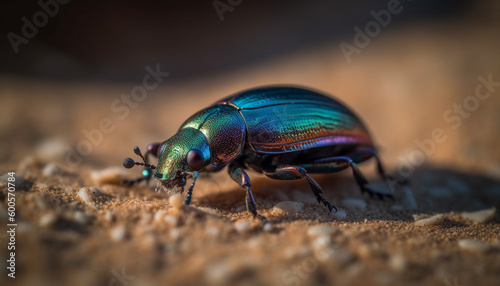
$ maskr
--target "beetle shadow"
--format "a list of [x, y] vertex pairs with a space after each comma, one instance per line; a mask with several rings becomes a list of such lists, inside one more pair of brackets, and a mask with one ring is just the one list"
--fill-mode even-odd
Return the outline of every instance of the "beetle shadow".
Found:
[[[421, 166], [412, 173], [407, 186], [396, 186], [394, 195], [395, 199], [377, 199], [361, 193], [350, 172], [345, 172], [315, 176], [314, 177], [324, 190], [323, 196], [340, 209], [346, 211], [347, 215], [346, 222], [359, 222], [376, 220], [397, 221], [413, 221], [413, 215], [419, 214], [430, 215], [439, 214], [469, 212], [487, 209], [493, 207], [500, 208], [500, 183], [498, 179], [477, 174], [433, 166]], [[261, 176], [252, 175], [252, 189], [259, 211], [265, 213], [271, 221], [277, 222], [301, 220], [329, 221], [333, 220], [323, 205], [319, 205], [311, 192], [306, 180], [284, 181], [274, 180]], [[198, 198], [199, 205], [218, 208], [224, 212], [235, 213], [246, 212], [245, 201], [245, 191], [235, 185], [224, 192], [212, 192], [202, 195]], [[287, 214], [276, 216], [271, 213], [274, 205], [282, 201], [295, 201], [302, 204], [304, 210], [299, 214]], [[342, 201], [347, 198], [361, 199], [366, 203], [366, 207], [359, 209], [350, 208]], [[382, 190], [385, 185], [385, 191], [390, 192], [388, 185], [381, 181], [375, 175], [367, 177], [374, 189]], [[417, 208], [413, 209], [407, 202], [413, 198], [416, 203]], [[451, 224], [455, 227], [466, 226], [459, 222]], [[499, 223], [500, 219], [497, 211], [495, 221]]]

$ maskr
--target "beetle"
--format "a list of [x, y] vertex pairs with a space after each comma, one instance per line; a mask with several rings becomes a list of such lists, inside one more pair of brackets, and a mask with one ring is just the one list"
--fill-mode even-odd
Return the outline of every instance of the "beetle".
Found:
[[[199, 173], [203, 171], [217, 171], [227, 165], [230, 177], [246, 191], [246, 209], [255, 217], [265, 222], [265, 217], [257, 213], [257, 209], [251, 189], [251, 182], [246, 170], [250, 169], [274, 179], [283, 180], [295, 180], [305, 178], [318, 202], [324, 204], [330, 212], [338, 209], [322, 196], [322, 189], [310, 175], [314, 173], [331, 173], [351, 168], [356, 182], [363, 193], [382, 198], [393, 195], [374, 191], [367, 186], [368, 182], [357, 165], [373, 157], [376, 161], [378, 172], [382, 178], [389, 179], [383, 168], [367, 129], [358, 116], [341, 102], [333, 98], [305, 88], [278, 86], [271, 86], [247, 90], [229, 96], [194, 114], [183, 123], [176, 134], [166, 141], [149, 145], [145, 154], [136, 146], [133, 151], [142, 158], [143, 162], [137, 162], [127, 157], [122, 164], [128, 169], [136, 165], [145, 166], [142, 177], [125, 183], [131, 185], [154, 177], [167, 189], [176, 187], [183, 192], [187, 177], [193, 177], [184, 204], [190, 204], [194, 185]], [[158, 158], [157, 166], [147, 163], [150, 155]]]

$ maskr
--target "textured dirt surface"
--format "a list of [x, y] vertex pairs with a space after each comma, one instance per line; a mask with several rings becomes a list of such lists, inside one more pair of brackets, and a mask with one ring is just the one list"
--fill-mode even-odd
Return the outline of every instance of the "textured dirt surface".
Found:
[[[498, 32], [494, 25], [480, 26], [472, 21], [458, 30], [455, 24], [419, 26], [405, 31], [384, 33], [348, 65], [336, 45], [192, 83], [176, 83], [168, 78], [123, 118], [109, 107], [123, 93], [129, 93], [134, 85], [74, 84], [3, 77], [0, 84], [1, 175], [16, 171], [16, 280], [7, 277], [7, 175], [1, 176], [0, 201], [1, 285], [357, 285], [498, 285], [500, 278], [500, 152], [498, 147], [500, 92], [493, 87], [490, 98], [478, 101], [478, 107], [461, 118], [458, 126], [443, 119], [443, 115], [456, 104], [463, 104], [464, 98], [474, 95], [480, 76], [500, 81], [499, 41], [491, 36]], [[390, 172], [410, 176], [410, 186], [396, 188], [396, 201], [371, 199], [360, 194], [349, 171], [338, 174], [315, 176], [325, 191], [325, 197], [346, 213], [346, 218], [333, 217], [315, 201], [305, 181], [281, 182], [250, 173], [259, 210], [273, 225], [264, 228], [245, 211], [244, 193], [228, 178], [226, 171], [201, 176], [197, 182], [192, 205], [177, 207], [171, 193], [155, 192], [155, 181], [149, 187], [143, 184], [131, 188], [97, 182], [91, 177], [94, 171], [120, 166], [124, 157], [133, 156], [132, 148], [168, 138], [186, 117], [218, 99], [239, 90], [271, 83], [290, 83], [312, 87], [337, 96], [362, 116], [380, 147], [382, 159]], [[80, 142], [88, 140], [82, 131], [96, 129], [103, 118], [109, 118], [115, 127], [78, 162], [68, 163], [66, 146], [75, 149]], [[478, 223], [464, 217], [463, 212], [493, 209], [497, 210], [490, 221]], [[425, 161], [418, 155], [424, 153], [416, 142], [429, 142], [436, 127], [442, 131], [441, 142], [429, 143]], [[385, 188], [375, 175], [373, 163], [367, 163], [361, 168], [376, 188]], [[298, 211], [276, 211], [273, 206], [284, 201], [299, 202]], [[114, 172], [129, 178], [138, 177], [140, 169]], [[440, 213], [429, 222], [420, 220]], [[345, 198], [357, 198], [352, 205]]]

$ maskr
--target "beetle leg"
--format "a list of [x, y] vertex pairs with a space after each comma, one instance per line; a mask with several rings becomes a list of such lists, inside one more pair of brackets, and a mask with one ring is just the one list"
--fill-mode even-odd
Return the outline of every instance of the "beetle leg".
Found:
[[322, 196], [322, 190], [318, 183], [311, 177], [307, 173], [306, 169], [302, 167], [298, 166], [288, 165], [278, 165], [274, 171], [270, 172], [265, 172], [265, 175], [271, 178], [282, 180], [293, 180], [300, 179], [305, 177], [307, 180], [318, 202], [318, 203], [322, 203], [328, 208], [331, 213], [334, 208], [337, 212], [337, 208]]
[[191, 201], [192, 195], [192, 191], [199, 173], [194, 171], [193, 178], [192, 182], [187, 192], [187, 196], [184, 202], [187, 205], [189, 205]]
[[377, 170], [380, 176], [389, 183], [390, 186], [393, 186], [389, 182], [390, 181], [394, 181], [400, 184], [406, 184], [408, 180], [404, 177], [396, 175], [387, 175], [383, 167], [380, 159], [377, 155], [376, 151], [373, 149], [365, 149], [363, 150], [362, 150], [345, 155], [345, 156], [350, 158], [357, 164], [365, 161], [373, 157], [375, 158], [377, 165]]
[[377, 170], [379, 174], [383, 179], [387, 179], [387, 176], [385, 171], [382, 165], [380, 160], [377, 155], [375, 150], [373, 149], [366, 149], [351, 153], [350, 153], [346, 155], [345, 156], [350, 158], [354, 163], [358, 164], [367, 160], [373, 157], [376, 161], [377, 166]]
[[243, 188], [246, 189], [246, 202], [247, 210], [252, 213], [253, 217], [261, 220], [264, 225], [268, 220], [263, 216], [257, 213], [257, 209], [255, 201], [252, 192], [250, 188], [251, 182], [248, 176], [244, 170], [236, 163], [231, 163], [228, 168], [228, 172], [231, 178]]
[[351, 167], [356, 182], [360, 188], [363, 193], [368, 193], [372, 197], [376, 196], [382, 199], [384, 197], [394, 198], [392, 194], [383, 193], [375, 191], [367, 187], [368, 182], [364, 175], [361, 172], [354, 161], [354, 160], [347, 156], [339, 156], [337, 157], [333, 157], [317, 160], [310, 164], [305, 164], [302, 166], [309, 170], [314, 170], [317, 172], [331, 172], [340, 171]]

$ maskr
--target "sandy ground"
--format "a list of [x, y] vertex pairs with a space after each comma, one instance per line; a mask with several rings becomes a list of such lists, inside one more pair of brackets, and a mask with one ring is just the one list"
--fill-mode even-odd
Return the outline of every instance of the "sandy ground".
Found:
[[[348, 65], [335, 45], [192, 83], [176, 83], [167, 79], [123, 119], [110, 109], [110, 104], [123, 93], [130, 92], [134, 85], [46, 82], [7, 77], [2, 78], [0, 88], [1, 156], [0, 174], [16, 171], [16, 279], [7, 278], [7, 175], [2, 176], [0, 194], [0, 222], [4, 230], [0, 235], [1, 285], [406, 285], [498, 285], [500, 281], [500, 216], [497, 211], [500, 207], [500, 152], [498, 148], [500, 93], [493, 88], [488, 99], [480, 100], [477, 108], [460, 117], [460, 124], [445, 121], [442, 116], [455, 104], [474, 94], [480, 77], [500, 80], [499, 41], [491, 37], [498, 30], [470, 25], [458, 28], [452, 24], [448, 26], [419, 26], [401, 33], [396, 30], [382, 35]], [[121, 166], [122, 159], [133, 155], [132, 148], [163, 140], [172, 135], [183, 120], [196, 111], [226, 95], [242, 89], [270, 83], [290, 83], [309, 86], [336, 95], [358, 112], [368, 125], [381, 151], [381, 157], [390, 172], [410, 175], [410, 186], [397, 188], [395, 201], [371, 199], [360, 194], [349, 172], [315, 177], [325, 190], [325, 196], [346, 214], [345, 218], [333, 217], [315, 201], [305, 181], [287, 182], [276, 181], [251, 173], [254, 193], [260, 212], [270, 220], [273, 226], [264, 228], [246, 212], [243, 193], [228, 177], [225, 171], [202, 176], [197, 182], [192, 205], [178, 207], [169, 193], [154, 192], [155, 183], [150, 187], [143, 184], [130, 188], [93, 179], [94, 171]], [[82, 131], [96, 129], [103, 118], [110, 118], [114, 127], [78, 164], [68, 164], [65, 146], [73, 148], [86, 139]], [[428, 145], [425, 162], [417, 155], [423, 153], [416, 142], [429, 142], [436, 127], [441, 130], [446, 139]], [[385, 187], [374, 174], [372, 162], [361, 168], [379, 189]], [[277, 211], [274, 206], [283, 201], [298, 202], [293, 210]], [[137, 177], [140, 169], [113, 171], [116, 176]], [[472, 216], [463, 212], [486, 211]]]

